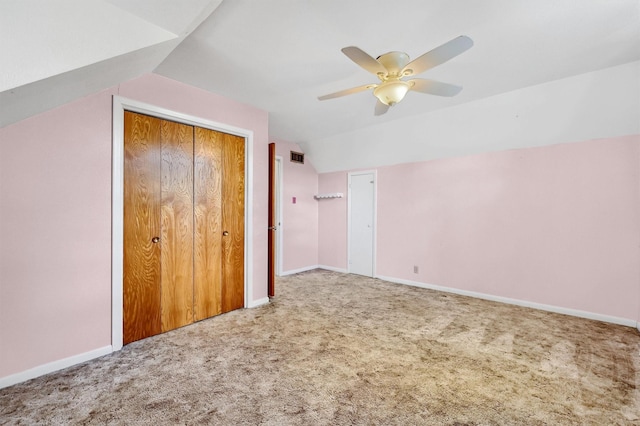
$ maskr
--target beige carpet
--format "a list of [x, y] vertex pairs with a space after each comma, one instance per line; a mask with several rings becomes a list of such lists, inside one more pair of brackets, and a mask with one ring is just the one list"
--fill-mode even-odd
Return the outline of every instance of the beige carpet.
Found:
[[640, 425], [640, 337], [635, 329], [384, 282], [366, 278], [317, 270], [277, 280], [278, 297], [267, 307], [237, 311], [129, 345], [120, 352], [0, 391], [0, 424], [84, 424], [349, 425]]

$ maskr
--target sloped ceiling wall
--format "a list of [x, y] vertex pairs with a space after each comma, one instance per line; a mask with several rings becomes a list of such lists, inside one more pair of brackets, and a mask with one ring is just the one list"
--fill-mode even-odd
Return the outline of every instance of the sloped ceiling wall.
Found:
[[0, 126], [4, 126], [89, 94], [152, 71], [179, 45], [181, 41], [215, 10], [222, 0], [185, 0], [178, 2], [167, 0], [142, 0], [135, 2], [120, 0], [70, 0], [63, 2], [50, 2], [31, 0], [3, 2], [0, 18], [0, 55], [3, 59], [0, 76]]
[[464, 156], [488, 152], [640, 134], [640, 61], [626, 64], [513, 91], [416, 116], [411, 116], [300, 145], [320, 173]]

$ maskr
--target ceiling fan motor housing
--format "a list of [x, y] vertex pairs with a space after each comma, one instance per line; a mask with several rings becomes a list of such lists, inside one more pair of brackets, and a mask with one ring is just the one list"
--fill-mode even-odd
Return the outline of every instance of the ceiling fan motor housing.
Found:
[[388, 72], [387, 76], [399, 76], [400, 73], [409, 62], [410, 60], [409, 56], [403, 52], [392, 51], [379, 56], [376, 60], [386, 68]]

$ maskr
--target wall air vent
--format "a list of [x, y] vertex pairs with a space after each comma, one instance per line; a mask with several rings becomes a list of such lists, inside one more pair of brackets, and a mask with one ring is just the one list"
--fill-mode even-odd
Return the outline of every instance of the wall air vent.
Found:
[[290, 161], [296, 163], [304, 164], [304, 154], [299, 152], [290, 151]]

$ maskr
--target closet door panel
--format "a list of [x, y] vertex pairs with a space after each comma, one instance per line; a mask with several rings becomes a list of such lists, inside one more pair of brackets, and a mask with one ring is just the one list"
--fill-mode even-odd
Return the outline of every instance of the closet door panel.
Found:
[[245, 165], [245, 139], [235, 135], [224, 134], [222, 170], [222, 222], [223, 226], [222, 249], [222, 311], [227, 312], [244, 306], [244, 221]]
[[162, 120], [162, 134], [161, 184], [162, 192], [161, 223], [162, 230], [161, 241], [162, 252], [161, 295], [162, 316], [161, 314], [162, 331], [171, 330], [193, 322], [193, 127], [173, 122]]
[[161, 143], [160, 139], [161, 121], [155, 118], [125, 111], [124, 118], [124, 187], [123, 296], [123, 343], [126, 344], [161, 332], [160, 309], [161, 304], [160, 289], [160, 245], [152, 242], [153, 237], [160, 233], [160, 206], [161, 202], [160, 171]]
[[167, 331], [244, 306], [244, 292], [245, 138], [129, 112], [125, 112], [124, 255], [123, 312], [124, 344]]
[[221, 177], [222, 161], [222, 133], [196, 127], [194, 141], [194, 295], [194, 320], [198, 321], [222, 313], [221, 295], [222, 217], [221, 213], [222, 197], [222, 181]]

